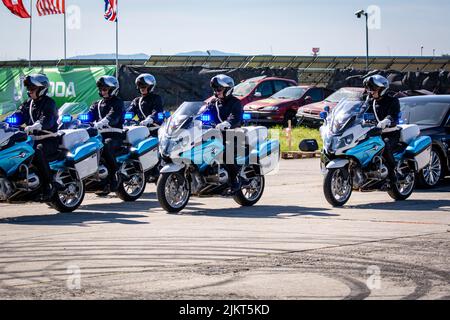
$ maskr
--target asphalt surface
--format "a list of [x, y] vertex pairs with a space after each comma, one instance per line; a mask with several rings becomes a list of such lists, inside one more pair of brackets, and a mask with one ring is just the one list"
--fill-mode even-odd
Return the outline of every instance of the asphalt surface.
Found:
[[187, 208], [179, 214], [173, 215], [163, 212], [156, 198], [154, 185], [149, 185], [143, 198], [134, 203], [123, 203], [116, 197], [99, 198], [91, 194], [87, 195], [83, 205], [73, 214], [59, 214], [42, 204], [0, 205], [0, 299], [213, 299], [450, 299], [450, 184], [448, 180], [434, 190], [417, 190], [408, 201], [395, 202], [384, 192], [354, 193], [346, 207], [334, 209], [324, 200], [318, 159], [281, 161], [279, 173], [267, 177], [265, 193], [259, 203], [251, 208], [241, 208], [230, 198], [192, 198]]

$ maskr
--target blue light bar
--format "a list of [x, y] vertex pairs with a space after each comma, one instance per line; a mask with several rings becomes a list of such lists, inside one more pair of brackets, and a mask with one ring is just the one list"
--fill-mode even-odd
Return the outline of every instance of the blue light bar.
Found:
[[251, 120], [251, 114], [249, 113], [243, 113], [243, 120]]
[[158, 120], [164, 120], [164, 113], [160, 112], [159, 114], [158, 112], [157, 118], [158, 116]]
[[63, 115], [61, 120], [63, 124], [64, 123], [70, 123], [72, 120], [72, 116], [70, 115]]
[[132, 120], [134, 116], [134, 113], [130, 112], [126, 112], [124, 116], [124, 120]]
[[86, 113], [84, 114], [80, 114], [78, 117], [81, 122], [90, 122], [90, 114]]
[[17, 125], [19, 122], [19, 120], [17, 116], [10, 116], [5, 119], [5, 120], [8, 124], [13, 125]]
[[166, 118], [169, 118], [171, 116], [171, 112], [170, 111], [166, 111], [168, 112], [164, 112], [166, 113], [164, 114]]
[[211, 121], [211, 117], [210, 114], [202, 114], [201, 116], [201, 120], [202, 122], [206, 122], [206, 123]]

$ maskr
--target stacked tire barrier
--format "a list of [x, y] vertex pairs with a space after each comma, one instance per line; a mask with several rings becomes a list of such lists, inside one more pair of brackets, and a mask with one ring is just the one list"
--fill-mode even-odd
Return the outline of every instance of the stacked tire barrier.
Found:
[[[390, 81], [392, 90], [396, 91], [419, 90], [427, 90], [437, 94], [450, 94], [450, 73], [447, 71], [423, 72], [401, 72], [393, 70], [376, 70], [369, 73], [370, 74], [380, 74], [386, 77]], [[328, 85], [329, 88], [336, 90], [342, 87], [362, 87], [363, 76], [367, 75], [367, 72], [362, 70], [347, 69], [345, 70], [335, 70]]]
[[242, 81], [253, 77], [264, 76], [273, 76], [287, 78], [297, 80], [297, 70], [292, 68], [290, 69], [255, 68], [225, 69], [207, 69], [200, 67], [151, 67], [129, 66], [121, 66], [119, 74], [119, 79], [121, 87], [121, 97], [125, 100], [131, 100], [139, 94], [134, 83], [137, 76], [142, 73], [150, 73], [156, 77], [157, 81], [156, 91], [164, 98], [164, 105], [171, 109], [179, 105], [184, 101], [199, 101], [207, 99], [211, 94], [211, 89], [209, 85], [210, 79], [215, 75], [223, 73], [229, 75], [234, 79], [236, 84]]

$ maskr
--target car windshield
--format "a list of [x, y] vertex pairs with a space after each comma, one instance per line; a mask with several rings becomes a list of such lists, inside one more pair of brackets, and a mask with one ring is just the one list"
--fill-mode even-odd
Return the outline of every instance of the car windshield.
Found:
[[437, 126], [441, 125], [443, 120], [445, 116], [448, 112], [450, 108], [450, 102], [446, 102], [414, 101], [401, 101], [401, 122], [407, 124], [428, 125], [433, 126]]
[[363, 101], [347, 100], [347, 99], [341, 101], [333, 110], [331, 114], [328, 122], [330, 127], [329, 128], [332, 134], [339, 134], [348, 128], [354, 125], [363, 121], [364, 107], [365, 106]]
[[177, 130], [183, 126], [188, 120], [193, 118], [198, 115], [203, 111], [203, 106], [205, 106], [205, 103], [201, 101], [197, 102], [183, 102], [180, 106], [169, 119], [167, 126], [167, 133], [170, 135], [174, 134]]
[[257, 84], [256, 82], [246, 81], [247, 82], [243, 82], [235, 86], [233, 90], [233, 95], [239, 97], [243, 97], [247, 95], [255, 88]]
[[289, 87], [281, 90], [272, 96], [271, 98], [278, 99], [290, 99], [294, 100], [299, 99], [303, 96], [306, 91], [306, 89], [305, 88], [293, 87]]
[[72, 115], [72, 116], [88, 112], [89, 108], [89, 106], [83, 103], [65, 103], [59, 108], [58, 113], [60, 115]]
[[356, 100], [360, 99], [362, 97], [363, 93], [362, 91], [358, 91], [346, 89], [339, 89], [339, 90], [335, 92], [326, 98], [325, 101], [330, 102], [337, 103], [343, 99]]

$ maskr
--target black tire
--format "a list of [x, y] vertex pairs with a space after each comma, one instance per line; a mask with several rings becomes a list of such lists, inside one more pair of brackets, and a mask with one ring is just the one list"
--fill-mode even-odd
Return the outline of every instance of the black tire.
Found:
[[135, 169], [139, 175], [138, 179], [141, 180], [137, 183], [140, 183], [140, 188], [139, 186], [138, 192], [135, 192], [131, 194], [127, 192], [125, 184], [129, 182], [129, 180], [125, 182], [122, 178], [117, 189], [116, 194], [120, 199], [127, 202], [131, 202], [135, 201], [141, 197], [145, 190], [146, 186], [146, 178], [143, 172], [139, 169]]
[[328, 169], [326, 174], [324, 178], [323, 187], [323, 189], [324, 195], [328, 203], [334, 207], [340, 207], [346, 204], [349, 199], [350, 199], [352, 192], [352, 181], [350, 178], [349, 183], [349, 187], [350, 189], [348, 194], [344, 199], [340, 200], [335, 198], [333, 194], [332, 187], [333, 178], [336, 173], [337, 175], [337, 171], [342, 170], [347, 170], [347, 168], [338, 168], [334, 169]]
[[[175, 213], [179, 212], [185, 208], [189, 201], [190, 195], [190, 185], [183, 174], [179, 172], [173, 172], [171, 173], [164, 173], [160, 175], [157, 184], [157, 194], [158, 200], [161, 206], [166, 212], [171, 213]], [[174, 176], [181, 181], [184, 180], [185, 183], [187, 183], [187, 193], [188, 191], [187, 197], [183, 203], [179, 206], [174, 206], [167, 201], [166, 192], [166, 185], [169, 179], [173, 177]]]
[[[444, 176], [444, 161], [441, 155], [437, 150], [434, 147], [431, 151], [431, 158], [430, 167], [420, 170], [417, 175], [417, 184], [419, 187], [429, 189], [437, 186], [440, 182]], [[431, 170], [438, 170], [435, 166], [439, 166], [440, 170], [440, 173], [436, 180], [436, 173], [432, 176]], [[423, 171], [428, 169], [428, 173], [427, 177], [425, 177], [426, 172]]]
[[388, 191], [389, 196], [393, 199], [397, 201], [403, 201], [409, 198], [412, 193], [413, 193], [416, 181], [415, 177], [417, 176], [414, 174], [411, 175], [411, 176], [414, 181], [413, 182], [411, 187], [410, 185], [410, 190], [406, 192], [401, 192], [398, 187], [398, 184], [391, 184], [391, 188]]
[[264, 176], [260, 175], [259, 176], [261, 180], [260, 184], [261, 183], [259, 194], [253, 199], [249, 200], [244, 194], [242, 188], [238, 191], [236, 193], [233, 197], [236, 203], [237, 203], [242, 206], [252, 206], [256, 204], [260, 199], [262, 196], [264, 192], [265, 184], [265, 180]]
[[51, 203], [47, 203], [56, 210], [62, 213], [67, 213], [72, 212], [79, 208], [79, 207], [83, 201], [85, 196], [85, 185], [82, 181], [79, 185], [81, 189], [80, 195], [75, 203], [70, 205], [66, 205], [60, 197], [60, 194], [64, 191], [59, 191], [57, 190], [52, 198]]

